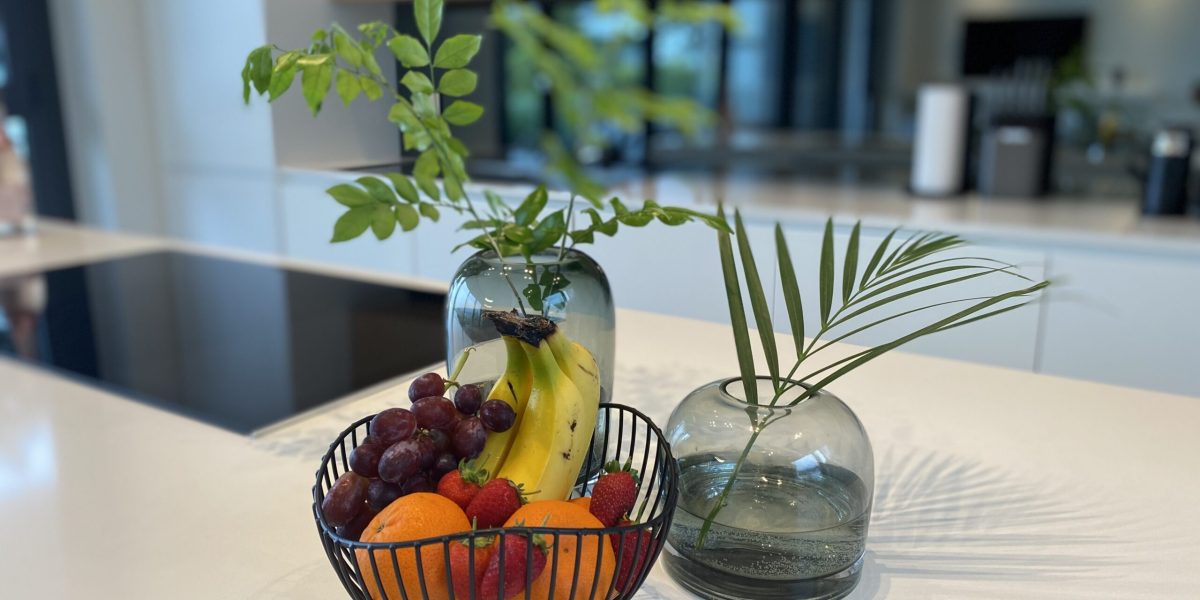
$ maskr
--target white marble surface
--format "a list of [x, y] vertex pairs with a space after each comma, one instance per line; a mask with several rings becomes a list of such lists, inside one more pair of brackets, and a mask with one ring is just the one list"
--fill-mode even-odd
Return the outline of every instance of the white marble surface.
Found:
[[[1198, 474], [1200, 404], [1194, 399], [896, 353], [837, 383], [833, 389], [859, 413], [874, 441], [878, 478], [864, 577], [852, 598], [1200, 598], [1200, 478]], [[352, 419], [405, 400], [400, 386], [336, 404], [330, 410], [249, 439], [69, 381], [8, 359], [0, 359], [0, 528], [5, 536], [0, 564], [0, 598], [332, 599], [344, 596], [318, 542], [311, 516], [311, 486], [318, 458], [337, 431]], [[632, 311], [619, 311], [615, 399], [643, 408], [660, 424], [688, 390], [734, 371], [726, 328], [714, 324]], [[58, 230], [35, 242], [0, 239], [0, 275], [24, 270], [41, 262], [63, 264], [131, 248], [118, 237]], [[646, 598], [685, 598], [659, 567], [640, 596]], [[143, 249], [165, 244], [151, 240], [137, 240]]]

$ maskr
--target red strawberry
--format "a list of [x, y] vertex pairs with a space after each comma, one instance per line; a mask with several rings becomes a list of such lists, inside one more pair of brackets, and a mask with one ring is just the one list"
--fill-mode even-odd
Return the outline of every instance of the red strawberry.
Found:
[[[490, 536], [475, 537], [472, 542], [461, 540], [451, 542], [449, 551], [450, 559], [450, 570], [448, 574], [453, 583], [455, 598], [466, 600], [471, 598], [471, 591], [481, 580], [495, 548], [494, 538]], [[472, 553], [474, 563], [472, 568]]]
[[611, 527], [632, 510], [636, 501], [638, 480], [637, 473], [628, 462], [623, 468], [618, 461], [612, 461], [605, 466], [607, 473], [601, 476], [594, 486], [591, 495], [590, 512], [607, 527]]
[[520, 488], [509, 480], [504, 478], [497, 478], [486, 483], [469, 503], [465, 510], [467, 518], [479, 529], [498, 527], [504, 524], [512, 514], [516, 512], [525, 501]]
[[529, 538], [519, 535], [508, 535], [503, 543], [504, 573], [500, 572], [500, 551], [493, 552], [479, 584], [479, 599], [484, 600], [500, 600], [500, 583], [502, 578], [505, 599], [524, 594], [526, 581], [536, 581], [546, 566], [548, 548], [542, 535], [533, 535], [533, 546], [530, 550]]
[[[633, 591], [625, 589], [626, 585], [636, 578], [637, 573], [644, 569], [650, 558], [652, 537], [650, 531], [644, 529], [640, 531], [630, 531], [623, 534], [609, 536], [618, 559], [618, 572], [616, 578], [616, 591], [622, 592]], [[621, 519], [618, 525], [623, 526], [632, 525], [635, 523], [627, 519]]]
[[437, 493], [453, 501], [465, 510], [487, 480], [487, 471], [475, 466], [474, 462], [468, 462], [464, 460], [459, 462], [459, 468], [444, 475], [437, 484]]

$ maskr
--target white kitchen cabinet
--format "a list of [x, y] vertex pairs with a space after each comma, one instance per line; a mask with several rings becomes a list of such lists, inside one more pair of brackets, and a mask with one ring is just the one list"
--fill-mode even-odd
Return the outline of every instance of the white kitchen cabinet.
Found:
[[[729, 317], [715, 231], [704, 224], [695, 222], [673, 227], [655, 223], [642, 228], [623, 228], [614, 239], [597, 235], [595, 244], [581, 247], [603, 267], [609, 279], [616, 306], [717, 322], [728, 323]], [[763, 284], [769, 300], [773, 296], [775, 263], [770, 241], [771, 231], [767, 226], [747, 224], [748, 234], [752, 240], [757, 261], [762, 271]]]
[[1191, 395], [1200, 396], [1200, 278], [1200, 261], [1196, 256], [1104, 253], [1079, 251], [1057, 251], [1050, 257], [1051, 277], [1062, 282], [1052, 290], [1047, 306], [1041, 368], [1045, 373]]
[[[1037, 306], [1029, 306], [960, 328], [928, 336], [901, 347], [903, 351], [1003, 366], [1030, 371], [1035, 369], [1039, 314]], [[1000, 275], [988, 275], [906, 298], [866, 314], [826, 335], [826, 339], [839, 336], [860, 326], [894, 314], [954, 299], [989, 296], [1030, 285], [1028, 281]], [[812, 336], [820, 328], [819, 293], [819, 259], [824, 229], [808, 228], [790, 228], [786, 235], [802, 295], [806, 301], [804, 306], [806, 335]], [[866, 345], [876, 345], [889, 342], [918, 328], [970, 306], [970, 301], [919, 312], [884, 323], [846, 338], [847, 342]], [[956, 256], [981, 256], [1018, 265], [1022, 274], [1036, 281], [1043, 277], [1045, 259], [1042, 253], [1008, 247], [972, 245], [940, 254], [938, 259]], [[842, 268], [851, 225], [850, 221], [842, 221], [835, 230], [836, 280], [833, 311], [841, 304]], [[859, 276], [888, 231], [865, 227], [860, 237]], [[791, 332], [783, 296], [778, 291], [775, 295], [775, 324], [777, 330]], [[880, 298], [935, 281], [931, 279], [876, 297]], [[973, 273], [962, 271], [939, 276], [937, 281]], [[908, 236], [897, 234], [892, 244], [893, 249]]]
[[378, 270], [401, 275], [413, 275], [416, 271], [416, 238], [397, 229], [391, 238], [380, 242], [369, 231], [357, 239], [334, 244], [330, 242], [334, 224], [346, 209], [324, 193], [327, 188], [350, 177], [337, 178], [326, 174], [284, 171], [280, 176], [277, 190], [279, 201], [282, 253], [289, 257], [320, 262], [334, 263], [352, 268]]

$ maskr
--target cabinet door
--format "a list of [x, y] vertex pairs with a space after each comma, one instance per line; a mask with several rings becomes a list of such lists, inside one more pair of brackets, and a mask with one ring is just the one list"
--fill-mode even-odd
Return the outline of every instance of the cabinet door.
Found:
[[[963, 327], [925, 337], [900, 347], [904, 351], [1029, 370], [1034, 370], [1039, 316], [1037, 306], [1030, 306]], [[901, 312], [956, 299], [988, 296], [1029, 285], [1027, 281], [1013, 277], [993, 274], [969, 280], [909, 297], [875, 310], [831, 331], [825, 338], [835, 338], [860, 326]], [[806, 333], [811, 336], [820, 329], [819, 306], [819, 260], [824, 230], [805, 228], [789, 230], [786, 234], [802, 294], [806, 301], [804, 308]], [[970, 301], [922, 311], [887, 322], [847, 337], [844, 341], [855, 344], [876, 345], [889, 342], [918, 328], [970, 306]], [[1044, 274], [1044, 256], [1039, 253], [998, 246], [973, 245], [938, 255], [938, 259], [956, 256], [980, 256], [1019, 265], [1021, 274], [1038, 281]], [[850, 231], [849, 226], [835, 229], [836, 282], [833, 307], [835, 312], [841, 304], [842, 267]], [[860, 238], [859, 275], [886, 234], [886, 230], [864, 228]], [[790, 331], [783, 297], [777, 291], [775, 316], [776, 330]], [[952, 273], [882, 294], [877, 299], [938, 280], [969, 274], [975, 271]], [[893, 247], [907, 236], [898, 234]]]
[[1200, 261], [1193, 257], [1176, 257], [1105, 254], [1062, 251], [1054, 253], [1050, 261], [1053, 278], [1063, 280], [1063, 286], [1052, 290], [1047, 308], [1041, 367], [1047, 373], [1196, 396], [1200, 396], [1200, 308]]

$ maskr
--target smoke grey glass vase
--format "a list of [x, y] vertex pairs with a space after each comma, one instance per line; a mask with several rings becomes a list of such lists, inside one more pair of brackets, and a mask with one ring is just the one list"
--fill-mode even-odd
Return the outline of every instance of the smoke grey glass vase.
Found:
[[690, 393], [674, 411], [665, 430], [679, 467], [679, 501], [663, 555], [667, 572], [685, 588], [707, 599], [839, 599], [852, 591], [860, 577], [870, 515], [874, 478], [873, 452], [867, 435], [856, 415], [838, 398], [823, 390], [789, 407], [806, 389], [798, 383], [773, 407], [767, 406], [774, 391], [769, 377], [757, 378], [759, 405], [748, 404], [740, 377], [712, 382]]
[[569, 337], [590, 350], [597, 361], [602, 384], [602, 401], [606, 401], [612, 388], [615, 345], [615, 315], [609, 283], [603, 271], [595, 261], [581, 251], [552, 248], [535, 255], [528, 261], [522, 256], [499, 258], [493, 251], [481, 251], [470, 257], [460, 266], [451, 283], [446, 305], [445, 324], [447, 339], [447, 369], [452, 371], [459, 357], [469, 349], [474, 349], [458, 379], [465, 383], [494, 382], [506, 366], [505, 347], [492, 322], [482, 317], [485, 310], [511, 311], [542, 315], [556, 322]]

